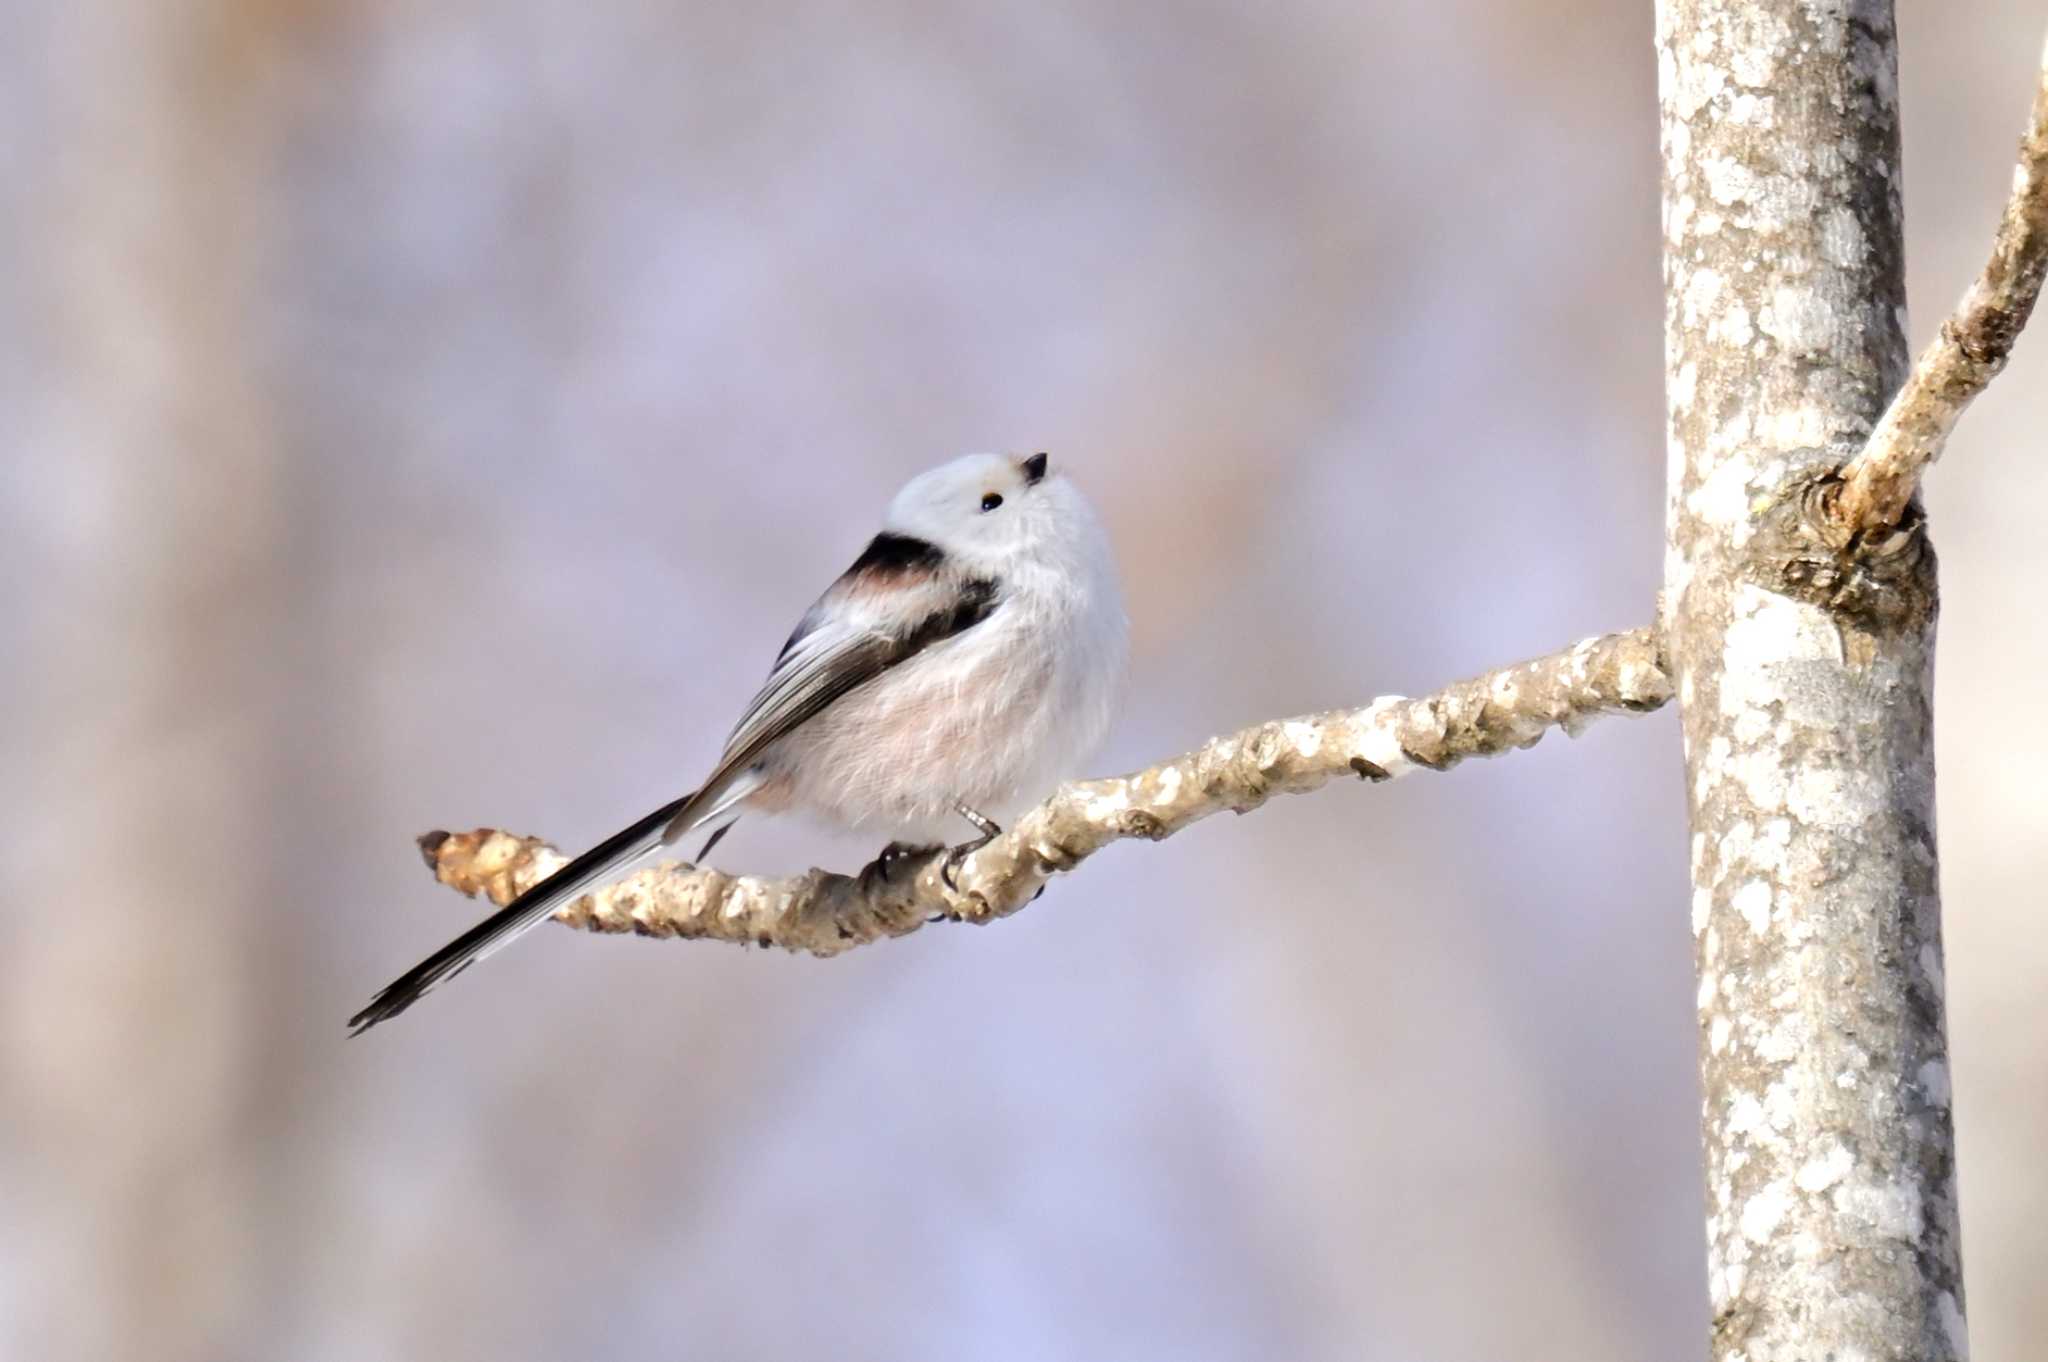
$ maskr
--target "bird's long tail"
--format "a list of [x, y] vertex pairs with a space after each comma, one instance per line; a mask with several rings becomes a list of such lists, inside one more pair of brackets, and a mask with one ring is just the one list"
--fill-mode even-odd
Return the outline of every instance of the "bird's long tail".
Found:
[[[623, 869], [671, 839], [664, 835], [673, 821], [678, 833], [711, 822], [730, 812], [737, 799], [727, 790], [714, 808], [696, 811], [689, 806], [702, 802], [706, 791], [698, 791], [665, 805], [577, 857], [379, 991], [364, 1009], [349, 1020], [352, 1036], [401, 1013], [438, 984], [503, 948], [590, 888], [615, 877]], [[722, 834], [729, 818], [712, 840]]]

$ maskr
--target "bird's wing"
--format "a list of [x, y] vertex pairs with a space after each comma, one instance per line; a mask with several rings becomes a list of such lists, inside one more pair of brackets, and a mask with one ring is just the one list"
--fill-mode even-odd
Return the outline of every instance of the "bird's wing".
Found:
[[852, 690], [920, 652], [981, 622], [997, 607], [997, 584], [949, 571], [942, 553], [921, 541], [885, 534], [812, 607], [784, 648], [768, 678], [736, 728], [715, 771], [700, 789], [659, 809], [569, 863], [386, 987], [350, 1023], [357, 1034], [403, 1011], [441, 981], [509, 944], [584, 890], [612, 878], [626, 866], [693, 829], [718, 820], [760, 785], [752, 766], [764, 750]]
[[921, 652], [982, 622], [997, 607], [999, 594], [996, 582], [946, 572], [937, 551], [917, 541], [881, 535], [811, 608], [784, 647], [765, 682], [739, 720], [711, 777], [671, 820], [663, 836], [669, 841], [717, 817], [745, 793], [739, 782], [767, 747], [820, 713], [844, 695]]

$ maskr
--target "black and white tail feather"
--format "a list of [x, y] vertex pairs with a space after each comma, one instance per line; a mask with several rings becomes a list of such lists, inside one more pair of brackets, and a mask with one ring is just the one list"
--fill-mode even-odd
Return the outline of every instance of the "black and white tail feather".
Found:
[[610, 879], [662, 845], [664, 829], [686, 813], [694, 794], [666, 805], [579, 856], [380, 990], [366, 1007], [349, 1020], [354, 1035], [403, 1012], [434, 987], [514, 941], [578, 895]]
[[972, 455], [914, 479], [891, 505], [883, 531], [805, 614], [728, 741], [714, 772], [698, 790], [656, 810], [579, 856], [381, 990], [350, 1022], [354, 1035], [401, 1013], [438, 984], [509, 944], [578, 896], [613, 879], [642, 858], [701, 829], [712, 829], [706, 852], [744, 812], [805, 808], [850, 825], [871, 821], [928, 829], [936, 818], [1040, 794], [1092, 748], [1105, 730], [1122, 669], [1126, 629], [1106, 542], [1085, 502], [1066, 480], [1049, 478], [1046, 455]]

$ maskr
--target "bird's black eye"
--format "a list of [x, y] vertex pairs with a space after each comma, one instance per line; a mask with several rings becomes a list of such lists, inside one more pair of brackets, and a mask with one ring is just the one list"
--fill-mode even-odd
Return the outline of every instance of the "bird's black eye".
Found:
[[1003, 503], [1003, 498], [999, 493], [990, 492], [985, 494], [981, 501], [980, 508], [982, 512], [990, 512], [1000, 507]]

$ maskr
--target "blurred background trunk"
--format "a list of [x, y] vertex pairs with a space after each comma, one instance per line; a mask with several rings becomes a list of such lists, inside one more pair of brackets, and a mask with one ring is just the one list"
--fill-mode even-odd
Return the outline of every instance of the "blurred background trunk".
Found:
[[5, 391], [6, 496], [0, 500], [0, 549], [10, 581], [5, 706], [16, 717], [9, 780], [30, 795], [7, 810], [5, 980], [0, 1056], [8, 1163], [0, 1204], [13, 1250], [0, 1269], [0, 1350], [14, 1356], [217, 1358], [258, 1306], [262, 1022], [279, 882], [271, 832], [289, 734], [279, 720], [287, 580], [276, 570], [285, 518], [282, 444], [263, 392], [257, 314], [269, 238], [265, 175], [278, 122], [271, 59], [284, 6], [174, 0], [140, 5], [10, 6], [0, 47], [5, 159], [0, 327], [14, 356]]

